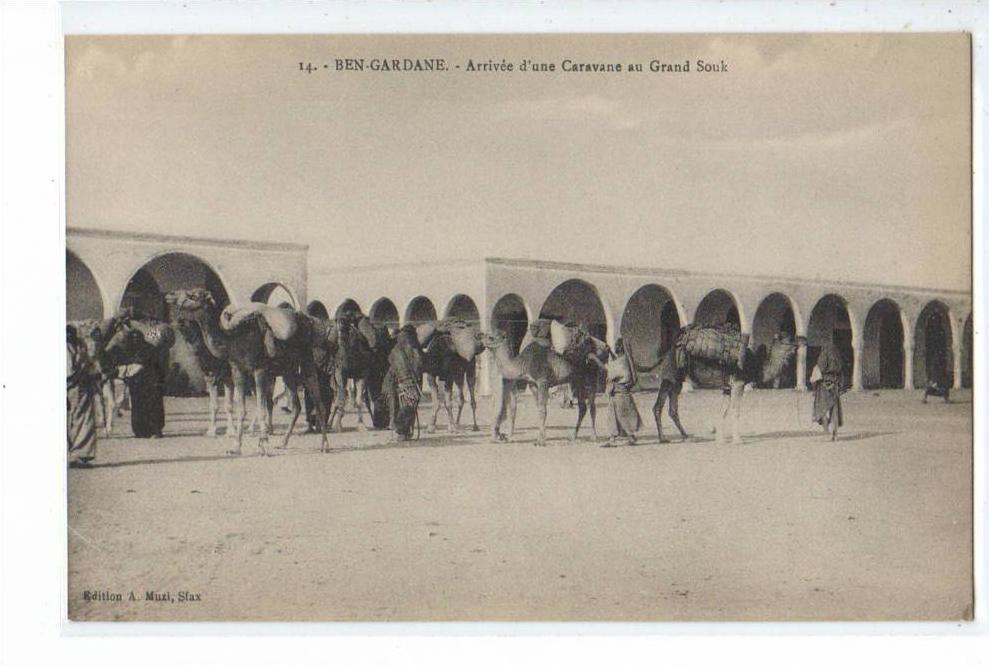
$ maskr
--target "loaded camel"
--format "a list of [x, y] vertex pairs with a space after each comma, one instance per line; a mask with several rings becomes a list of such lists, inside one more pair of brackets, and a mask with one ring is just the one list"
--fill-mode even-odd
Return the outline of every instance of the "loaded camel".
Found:
[[348, 394], [357, 413], [359, 431], [367, 430], [363, 417], [363, 409], [366, 405], [371, 416], [371, 399], [375, 399], [377, 395], [369, 395], [368, 386], [371, 381], [373, 369], [382, 365], [377, 359], [382, 353], [387, 357], [388, 350], [378, 328], [374, 326], [369, 318], [359, 313], [348, 312], [340, 316], [331, 325], [336, 337], [333, 377], [333, 386], [335, 397], [331, 412], [332, 430], [336, 432], [343, 432], [343, 420]]
[[[236, 310], [228, 308], [220, 311], [211, 293], [205, 288], [172, 292], [166, 296], [168, 302], [183, 311], [182, 316], [198, 325], [204, 343], [210, 354], [217, 358], [226, 360], [230, 367], [233, 386], [234, 421], [237, 446], [227, 453], [240, 456], [242, 450], [243, 426], [246, 412], [246, 391], [249, 376], [254, 378], [257, 409], [261, 422], [258, 444], [259, 453], [265, 456], [271, 420], [271, 383], [274, 375], [281, 375], [292, 395], [293, 417], [280, 448], [286, 448], [301, 410], [297, 389], [301, 380], [316, 399], [321, 424], [326, 424], [326, 415], [321, 398], [314, 359], [314, 347], [322, 344], [319, 333], [322, 327], [318, 321], [302, 313], [255, 304]], [[321, 451], [329, 450], [325, 428], [321, 428]]]
[[720, 374], [725, 398], [722, 403], [721, 426], [715, 429], [716, 440], [723, 441], [725, 434], [724, 423], [730, 411], [732, 418], [731, 428], [733, 444], [742, 442], [738, 429], [745, 385], [757, 383], [771, 384], [778, 378], [792, 361], [799, 346], [806, 344], [806, 338], [799, 337], [794, 341], [778, 336], [768, 345], [752, 351], [748, 346], [748, 337], [733, 327], [724, 326], [718, 327], [689, 325], [679, 330], [671, 347], [661, 353], [659, 362], [651, 367], [636, 367], [641, 372], [651, 372], [657, 369], [660, 385], [653, 411], [660, 443], [669, 441], [662, 436], [662, 411], [665, 401], [669, 401], [669, 414], [684, 441], [689, 437], [678, 417], [678, 401], [685, 379], [689, 376]]
[[[587, 357], [578, 355], [583, 351], [607, 354], [607, 346], [595, 339], [585, 340], [574, 347], [570, 360], [553, 349], [546, 333], [550, 323], [546, 320], [538, 320], [529, 327], [533, 340], [516, 356], [512, 356], [506, 335], [501, 332], [485, 337], [485, 346], [491, 350], [502, 378], [502, 389], [499, 411], [493, 427], [492, 436], [494, 441], [506, 441], [513, 436], [517, 409], [517, 391], [526, 388], [531, 390], [535, 398], [540, 421], [539, 433], [535, 444], [542, 447], [546, 442], [546, 424], [549, 390], [554, 386], [569, 383], [580, 404], [577, 425], [569, 439], [575, 442], [586, 408], [586, 401], [594, 396], [587, 392], [596, 387], [598, 366], [587, 362]], [[507, 436], [500, 432], [500, 428], [507, 416], [510, 420], [509, 432]]]
[[[435, 433], [437, 418], [441, 408], [447, 412], [449, 432], [455, 432], [459, 426], [465, 402], [464, 395], [465, 384], [469, 394], [469, 399], [472, 411], [472, 431], [477, 432], [475, 387], [476, 383], [476, 356], [484, 351], [483, 339], [479, 331], [465, 322], [456, 320], [437, 326], [437, 332], [426, 346], [423, 359], [423, 370], [435, 400], [432, 420], [426, 431]], [[452, 408], [454, 387], [457, 389], [457, 413], [454, 419]]]

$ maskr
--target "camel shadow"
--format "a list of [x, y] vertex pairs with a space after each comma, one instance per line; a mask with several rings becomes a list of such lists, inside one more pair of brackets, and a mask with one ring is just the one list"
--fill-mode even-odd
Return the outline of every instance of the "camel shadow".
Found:
[[[751, 435], [743, 435], [743, 443], [752, 443], [770, 441], [781, 439], [814, 439], [825, 440], [825, 434], [820, 430], [801, 430], [797, 431], [776, 431]], [[860, 441], [888, 435], [897, 434], [891, 431], [867, 431], [843, 434], [839, 431], [837, 442], [850, 441]]]

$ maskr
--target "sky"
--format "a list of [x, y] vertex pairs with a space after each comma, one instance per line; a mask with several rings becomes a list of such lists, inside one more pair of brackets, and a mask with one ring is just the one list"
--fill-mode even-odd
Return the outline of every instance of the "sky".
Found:
[[[970, 50], [966, 35], [791, 35], [238, 36], [67, 37], [66, 100], [67, 223], [76, 227], [308, 243], [310, 268], [456, 260], [491, 256], [866, 282], [968, 290], [971, 282]], [[376, 58], [445, 58], [449, 72], [337, 72], [336, 58]], [[557, 72], [467, 72], [467, 60], [523, 60], [556, 63]], [[651, 73], [649, 61], [673, 62], [726, 61], [727, 73]], [[643, 63], [642, 73], [560, 72], [567, 58], [580, 62]], [[331, 65], [312, 74], [299, 71], [299, 62]]]

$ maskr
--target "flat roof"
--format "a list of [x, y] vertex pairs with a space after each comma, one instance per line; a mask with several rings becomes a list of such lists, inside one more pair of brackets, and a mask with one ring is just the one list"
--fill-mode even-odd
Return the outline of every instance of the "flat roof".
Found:
[[238, 239], [225, 239], [151, 233], [96, 229], [66, 226], [66, 237], [73, 236], [79, 236], [149, 242], [188, 244], [238, 248], [265, 251], [298, 252], [308, 252], [308, 244], [281, 242], [251, 241]]

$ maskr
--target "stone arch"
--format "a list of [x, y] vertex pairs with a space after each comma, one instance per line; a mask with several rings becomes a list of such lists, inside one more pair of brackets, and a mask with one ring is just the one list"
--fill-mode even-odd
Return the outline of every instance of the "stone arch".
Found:
[[608, 340], [609, 324], [608, 313], [596, 287], [585, 281], [578, 279], [570, 279], [560, 284], [551, 291], [544, 302], [539, 314], [539, 318], [555, 320], [565, 322], [584, 324], [592, 335], [602, 340]]
[[[773, 292], [767, 296], [759, 303], [754, 316], [751, 331], [752, 347], [756, 349], [764, 345], [769, 346], [778, 334], [793, 340], [802, 333], [798, 327], [800, 321], [794, 301], [783, 293]], [[794, 388], [797, 384], [797, 366], [795, 359], [781, 374], [777, 388]]]
[[231, 301], [230, 293], [216, 270], [206, 261], [194, 255], [183, 252], [168, 252], [154, 256], [137, 269], [128, 281], [121, 297], [120, 307], [131, 307], [140, 314], [167, 320], [168, 312], [164, 297], [167, 292], [182, 289], [205, 288], [212, 294], [220, 308]]
[[[130, 307], [140, 314], [164, 320], [170, 319], [171, 314], [165, 300], [165, 294], [171, 291], [203, 288], [209, 291], [221, 308], [230, 302], [230, 296], [220, 277], [210, 264], [195, 255], [182, 252], [168, 252], [152, 257], [136, 270], [128, 281], [121, 298], [121, 307]], [[169, 367], [165, 379], [165, 394], [175, 396], [201, 395], [206, 392], [205, 378], [192, 348], [182, 335], [177, 335], [175, 342], [169, 352]]]
[[307, 314], [314, 317], [325, 320], [329, 320], [329, 314], [325, 305], [320, 300], [313, 300], [308, 305], [306, 309]]
[[262, 303], [272, 306], [279, 307], [288, 304], [293, 309], [298, 309], [298, 300], [289, 288], [281, 282], [269, 282], [255, 289], [250, 298], [251, 302]]
[[104, 319], [107, 315], [104, 293], [95, 276], [87, 265], [74, 253], [66, 249], [66, 321], [74, 321], [88, 319]]
[[382, 297], [373, 303], [369, 311], [369, 317], [373, 323], [379, 324], [383, 324], [387, 327], [397, 329], [400, 323], [400, 318], [398, 310], [393, 301], [388, 298]]
[[953, 343], [950, 308], [940, 300], [932, 300], [926, 304], [918, 317], [914, 334], [914, 386], [919, 388], [925, 386], [928, 380], [947, 381], [950, 386], [953, 379]]
[[510, 293], [499, 298], [492, 309], [491, 320], [491, 330], [502, 332], [508, 337], [513, 353], [517, 354], [527, 333], [530, 318], [529, 309], [522, 297], [514, 293]]
[[722, 325], [728, 323], [733, 323], [742, 331], [746, 330], [742, 325], [743, 319], [740, 305], [738, 300], [730, 291], [718, 288], [711, 291], [701, 300], [696, 309], [693, 322], [701, 325], [710, 326]]
[[412, 299], [407, 306], [405, 312], [404, 322], [408, 324], [419, 324], [424, 322], [435, 321], [437, 318], [437, 311], [431, 300], [425, 296], [420, 295]]
[[[680, 317], [678, 303], [670, 289], [651, 283], [641, 287], [634, 292], [626, 304], [619, 327], [621, 336], [633, 352], [637, 365], [652, 366], [658, 362], [661, 354], [670, 347], [679, 329], [683, 324]], [[641, 373], [639, 382], [648, 387], [654, 387], [650, 384], [655, 376]]]
[[469, 323], [479, 325], [480, 321], [480, 313], [474, 300], [469, 296], [465, 294], [457, 294], [450, 299], [444, 311], [444, 318], [458, 318]]
[[864, 321], [862, 352], [862, 387], [867, 389], [888, 388], [902, 388], [904, 384], [904, 344], [905, 340], [904, 327], [900, 307], [894, 300], [882, 299], [872, 305]]
[[973, 320], [971, 312], [966, 319], [963, 327], [962, 342], [962, 375], [961, 382], [962, 388], [971, 389], [973, 382]]
[[348, 315], [359, 315], [363, 314], [361, 307], [353, 298], [345, 298], [336, 309], [333, 317], [338, 320], [341, 316]]
[[811, 312], [807, 328], [807, 342], [808, 346], [805, 382], [809, 382], [810, 375], [823, 346], [833, 340], [838, 348], [844, 362], [844, 382], [846, 387], [851, 387], [854, 374], [854, 365], [855, 359], [854, 348], [855, 340], [851, 317], [847, 301], [841, 296], [834, 294], [827, 294], [818, 300]]

